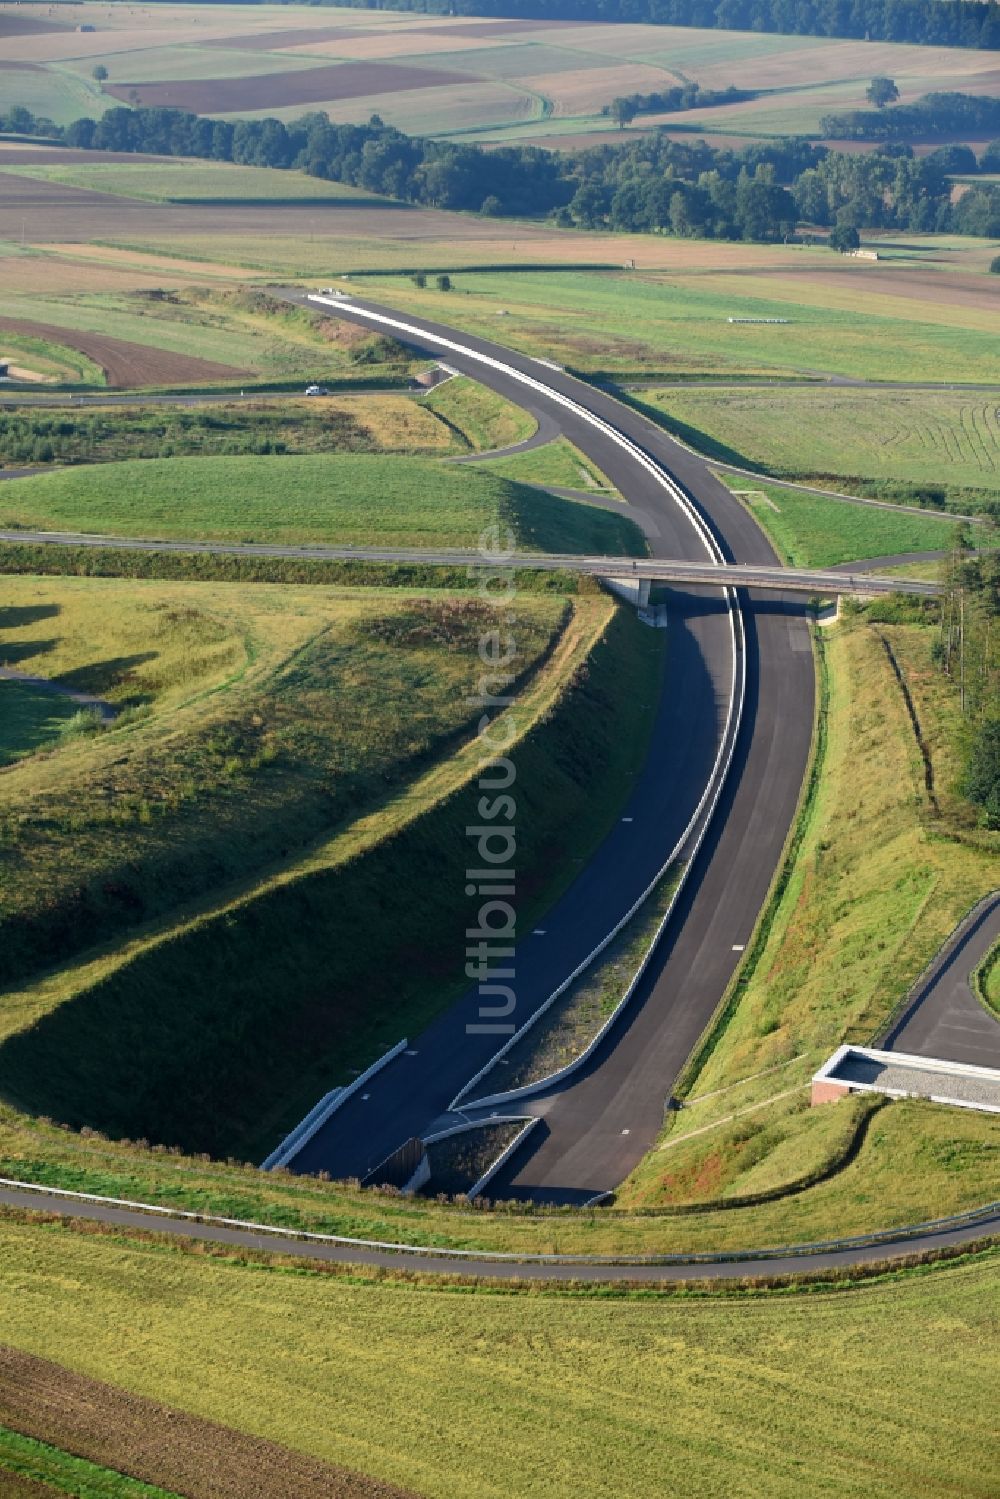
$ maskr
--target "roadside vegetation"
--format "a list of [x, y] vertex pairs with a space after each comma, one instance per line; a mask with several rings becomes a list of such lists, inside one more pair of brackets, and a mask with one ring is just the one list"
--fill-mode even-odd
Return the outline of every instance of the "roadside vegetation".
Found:
[[562, 436], [540, 446], [502, 458], [484, 460], [483, 466], [491, 472], [515, 481], [583, 491], [592, 490], [605, 496], [615, 494], [606, 477], [577, 447]]
[[480, 452], [507, 447], [523, 441], [532, 436], [538, 427], [532, 415], [483, 385], [466, 377], [451, 377], [431, 390], [421, 403], [449, 426], [470, 450]]
[[[61, 365], [51, 370], [62, 382], [131, 387], [252, 386], [255, 380], [293, 387], [317, 381], [333, 388], [372, 385], [405, 386], [415, 365], [410, 353], [388, 337], [323, 313], [288, 303], [261, 289], [242, 286], [171, 285], [170, 268], [160, 268], [166, 285], [150, 285], [149, 275], [118, 290], [113, 269], [104, 274], [109, 289], [91, 287], [68, 296], [60, 292], [60, 265], [27, 297], [12, 289], [0, 296], [0, 330], [6, 318], [22, 326], [11, 337], [30, 340]], [[177, 356], [193, 362], [189, 376], [177, 375]], [[216, 367], [207, 375], [198, 373], [199, 360]], [[126, 352], [114, 346], [115, 339], [131, 346]], [[59, 342], [59, 329], [66, 329], [65, 343]]]
[[382, 394], [301, 400], [220, 402], [187, 406], [143, 405], [94, 409], [21, 410], [15, 413], [0, 413], [0, 466], [71, 464], [194, 456], [273, 455], [340, 452], [357, 453], [389, 451], [435, 455], [465, 450], [446, 426], [414, 401], [403, 395]]
[[[889, 265], [876, 284], [862, 272], [831, 273], [826, 249], [799, 247], [790, 266], [782, 251], [680, 242], [671, 271], [470, 270], [457, 275], [453, 292], [415, 288], [407, 277], [356, 278], [366, 294], [444, 321], [460, 319], [463, 327], [492, 339], [498, 336], [497, 310], [505, 311], [501, 340], [526, 353], [554, 360], [589, 377], [627, 383], [631, 377], [662, 376], [672, 381], [700, 375], [840, 374], [873, 381], [996, 382], [998, 321], [986, 280], [969, 280], [974, 305], [942, 304], [931, 285], [915, 290]], [[734, 315], [748, 320], [731, 324]]]
[[[622, 1190], [621, 1200], [633, 1206], [671, 1201], [674, 1192], [673, 1143], [692, 1131], [744, 1115], [729, 1132], [708, 1130], [685, 1145], [687, 1177], [722, 1172], [735, 1137], [755, 1143], [752, 1160], [766, 1160], [772, 1150], [792, 1160], [797, 1148], [785, 1143], [797, 1130], [787, 1095], [804, 1086], [821, 1061], [843, 1040], [869, 1044], [879, 1035], [917, 977], [965, 913], [994, 886], [1000, 842], [962, 791], [967, 734], [955, 685], [939, 669], [940, 623], [908, 605], [895, 607], [890, 602], [851, 608], [822, 646], [826, 695], [820, 712], [820, 756], [809, 788], [791, 858], [728, 998], [678, 1087], [685, 1108], [672, 1115], [660, 1149], [647, 1156]], [[979, 1119], [979, 1138], [989, 1139], [993, 1123]], [[812, 1133], [812, 1115], [805, 1113], [801, 1127]], [[967, 1159], [960, 1154], [953, 1169], [967, 1170]]]

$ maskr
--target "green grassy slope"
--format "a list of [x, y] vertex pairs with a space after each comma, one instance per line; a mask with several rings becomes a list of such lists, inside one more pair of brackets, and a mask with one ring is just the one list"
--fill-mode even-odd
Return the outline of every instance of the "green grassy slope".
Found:
[[955, 526], [933, 516], [882, 509], [875, 506], [838, 501], [775, 486], [743, 476], [722, 475], [724, 482], [737, 491], [790, 565], [823, 567], [845, 562], [912, 552], [947, 551], [953, 542]]
[[[478, 790], [474, 780], [352, 858], [317, 865], [151, 947], [46, 1014], [0, 1046], [0, 1090], [33, 1113], [218, 1153], [260, 1156], [350, 1065], [363, 1066], [405, 1034], [414, 1034], [462, 987], [467, 910], [454, 904], [469, 856], [465, 827], [475, 822]], [[572, 684], [511, 752], [517, 766], [521, 917], [526, 921], [555, 895], [608, 830], [641, 762], [662, 659], [662, 640], [618, 609]]]
[[182, 539], [203, 538], [264, 542], [303, 542], [395, 546], [476, 546], [485, 529], [499, 521], [510, 525], [523, 548], [556, 551], [640, 555], [646, 550], [639, 530], [624, 517], [544, 494], [489, 474], [418, 458], [342, 455], [149, 459], [102, 465], [99, 471], [67, 470], [5, 483], [0, 491], [0, 517], [6, 526], [97, 531], [112, 534]]

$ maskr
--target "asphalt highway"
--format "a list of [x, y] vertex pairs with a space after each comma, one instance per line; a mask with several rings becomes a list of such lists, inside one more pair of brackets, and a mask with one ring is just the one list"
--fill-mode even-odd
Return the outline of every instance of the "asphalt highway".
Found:
[[[809, 627], [802, 607], [779, 592], [748, 597], [741, 591], [747, 669], [743, 721], [721, 803], [690, 871], [683, 897], [628, 1017], [587, 1071], [551, 1099], [543, 1121], [495, 1194], [579, 1202], [617, 1185], [654, 1139], [676, 1074], [720, 1000], [769, 888], [794, 816], [811, 745], [815, 689]], [[674, 832], [704, 793], [707, 773], [721, 745], [725, 707], [732, 679], [732, 639], [723, 596], [684, 591], [671, 594], [669, 667], [650, 752], [617, 827], [536, 932], [522, 936], [515, 953], [520, 1024], [614, 924], [670, 852]], [[679, 505], [615, 435], [622, 434], [675, 478], [709, 524], [726, 560], [753, 568], [773, 568], [778, 561], [759, 527], [703, 462], [642, 416], [557, 369], [488, 341], [407, 316], [408, 329], [389, 328], [393, 335], [483, 382], [517, 404], [539, 403], [625, 498], [655, 557], [705, 563], [706, 551]], [[469, 1036], [465, 1029], [479, 1002], [474, 988], [339, 1110], [292, 1164], [292, 1169], [362, 1177], [409, 1137], [426, 1133], [497, 1046], [496, 1038]], [[337, 313], [373, 322], [400, 317], [393, 309], [338, 299]], [[578, 414], [567, 399], [607, 424], [610, 433]]]

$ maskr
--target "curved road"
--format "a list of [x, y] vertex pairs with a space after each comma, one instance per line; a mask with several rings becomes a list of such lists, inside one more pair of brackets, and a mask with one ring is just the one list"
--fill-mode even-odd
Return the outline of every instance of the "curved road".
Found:
[[982, 899], [957, 927], [910, 993], [901, 1014], [887, 1029], [879, 1045], [902, 1052], [1000, 1069], [1000, 1017], [989, 1012], [973, 991], [972, 974], [1000, 938], [1000, 890]]
[[[618, 1184], [655, 1139], [673, 1081], [725, 991], [766, 895], [792, 822], [811, 745], [815, 689], [809, 627], [801, 606], [773, 592], [742, 599], [747, 673], [743, 722], [719, 810], [696, 859], [679, 906], [629, 1015], [613, 1033], [613, 1044], [553, 1103], [503, 1194], [581, 1202]], [[591, 950], [657, 872], [704, 789], [705, 774], [718, 749], [732, 669], [729, 618], [717, 589], [704, 595], [690, 589], [672, 593], [669, 673], [647, 762], [619, 823], [538, 931], [517, 944], [518, 1023], [522, 1023]], [[677, 502], [613, 434], [622, 433], [678, 481], [714, 531], [726, 560], [772, 567], [777, 560], [762, 532], [702, 459], [684, 449], [650, 421], [563, 372], [483, 339], [411, 317], [373, 304], [337, 299], [336, 312], [366, 321], [393, 320], [393, 335], [467, 373], [516, 403], [540, 405], [622, 493], [656, 556], [704, 560], [705, 552]], [[471, 990], [394, 1061], [343, 1106], [295, 1159], [295, 1169], [363, 1177], [409, 1137], [424, 1134], [505, 1039], [466, 1033], [478, 1010], [478, 994]], [[610, 426], [610, 435], [566, 405], [567, 399]], [[288, 299], [309, 304], [306, 294], [291, 292]]]

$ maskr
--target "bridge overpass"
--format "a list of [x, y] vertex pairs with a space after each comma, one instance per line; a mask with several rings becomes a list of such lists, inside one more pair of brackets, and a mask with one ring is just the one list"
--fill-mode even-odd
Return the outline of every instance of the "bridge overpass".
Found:
[[[799, 568], [762, 564], [536, 553], [514, 551], [504, 564], [521, 570], [568, 571], [635, 586], [636, 602], [645, 603], [652, 582], [719, 587], [729, 586], [826, 596], [852, 595], [875, 596], [897, 592], [921, 596], [936, 596], [942, 591], [939, 583], [867, 573]], [[20, 529], [0, 530], [0, 541], [36, 545], [71, 545], [105, 549], [263, 557], [495, 568], [498, 558], [472, 549], [440, 548], [395, 548], [267, 543], [241, 543], [191, 539], [173, 540]]]

